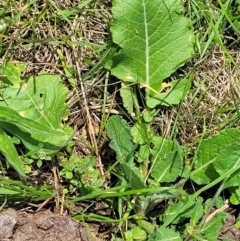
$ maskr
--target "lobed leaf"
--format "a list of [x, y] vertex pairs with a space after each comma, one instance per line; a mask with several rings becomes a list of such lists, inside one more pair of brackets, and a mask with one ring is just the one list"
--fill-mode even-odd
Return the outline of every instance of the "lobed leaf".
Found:
[[147, 144], [145, 145], [140, 145], [139, 150], [136, 154], [136, 158], [137, 162], [141, 163], [142, 162], [143, 162], [148, 159], [148, 158], [150, 154], [149, 145]]
[[[11, 88], [13, 86], [21, 86], [22, 81], [21, 76], [22, 73], [26, 70], [26, 66], [24, 63], [14, 62], [8, 62], [1, 66], [0, 67], [0, 71], [1, 75], [6, 76], [9, 81], [6, 86], [3, 86], [3, 88], [9, 87], [10, 84]], [[2, 94], [4, 95], [4, 91]]]
[[192, 201], [188, 200], [187, 202], [183, 202], [181, 201], [168, 206], [166, 210], [165, 210], [163, 222], [164, 222], [163, 226], [166, 227], [170, 224], [177, 224], [186, 219], [186, 218], [190, 218], [195, 211], [196, 203], [196, 201]]
[[230, 200], [231, 204], [236, 205], [240, 204], [240, 189], [239, 185], [236, 187], [230, 187], [229, 190], [231, 194]]
[[131, 134], [133, 138], [133, 140], [134, 142], [141, 145], [146, 144], [148, 136], [150, 136], [150, 134], [146, 127], [146, 123], [142, 122], [139, 122], [135, 124], [131, 129]]
[[203, 203], [202, 204], [203, 200], [203, 198], [202, 197], [198, 197], [196, 201], [196, 205], [193, 212], [192, 212], [190, 220], [190, 225], [193, 227], [195, 227], [199, 221], [203, 216], [204, 212]]
[[150, 108], [154, 108], [157, 105], [163, 105], [167, 106], [177, 104], [181, 102], [185, 97], [189, 90], [191, 85], [189, 79], [184, 79], [180, 80], [175, 80], [167, 84], [167, 90], [164, 90], [164, 89], [157, 95], [147, 100], [147, 104]]

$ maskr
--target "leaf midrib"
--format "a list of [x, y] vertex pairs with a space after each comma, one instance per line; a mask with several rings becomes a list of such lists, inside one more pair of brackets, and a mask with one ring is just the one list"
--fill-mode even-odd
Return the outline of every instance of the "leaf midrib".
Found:
[[144, 18], [145, 34], [145, 55], [146, 61], [145, 66], [146, 64], [146, 69], [145, 73], [146, 72], [145, 76], [146, 80], [145, 79], [146, 83], [146, 91], [147, 97], [146, 95], [147, 99], [149, 95], [149, 88], [150, 84], [149, 75], [149, 47], [148, 30], [147, 19], [146, 15], [147, 13], [145, 4], [145, 0], [142, 0], [143, 7], [144, 13]]

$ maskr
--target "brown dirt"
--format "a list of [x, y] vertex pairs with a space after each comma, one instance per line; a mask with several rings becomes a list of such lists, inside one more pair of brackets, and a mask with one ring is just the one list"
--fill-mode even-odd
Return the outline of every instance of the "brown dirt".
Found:
[[229, 239], [233, 241], [239, 241], [240, 239], [240, 230], [238, 229], [234, 226], [236, 222], [235, 216], [229, 213], [225, 224], [224, 225], [221, 231], [221, 234], [219, 238], [218, 239], [219, 241], [222, 240]]
[[42, 241], [46, 240], [51, 241], [87, 241], [102, 240], [101, 238], [95, 237], [94, 238], [92, 234], [93, 230], [89, 230], [89, 233], [83, 225], [73, 220], [68, 216], [63, 216], [56, 214], [54, 214], [48, 210], [32, 214], [28, 213], [24, 211], [16, 211], [13, 209], [8, 209], [0, 213], [0, 241]]

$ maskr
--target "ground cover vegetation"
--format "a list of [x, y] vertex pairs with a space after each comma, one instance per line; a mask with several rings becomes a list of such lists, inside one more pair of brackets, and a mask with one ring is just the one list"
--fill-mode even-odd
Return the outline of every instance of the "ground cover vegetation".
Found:
[[1, 176], [0, 197], [3, 209], [9, 206], [19, 208], [33, 206], [34, 212], [46, 208], [59, 213], [67, 213], [90, 229], [92, 223], [99, 223], [99, 229], [92, 236], [99, 240], [129, 241], [140, 240], [239, 240], [238, 208], [240, 201], [240, 162], [239, 158], [240, 142], [239, 117], [239, 64], [240, 2], [236, 0], [216, 1], [193, 0], [189, 1], [167, 0], [115, 0], [27, 1], [0, 1], [0, 53], [1, 57], [0, 76], [0, 134]]

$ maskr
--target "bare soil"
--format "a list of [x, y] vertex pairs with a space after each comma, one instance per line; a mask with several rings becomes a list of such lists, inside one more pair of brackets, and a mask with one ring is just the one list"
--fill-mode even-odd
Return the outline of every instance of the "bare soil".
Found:
[[[29, 213], [25, 211], [17, 211], [11, 208], [5, 210], [0, 213], [0, 241], [45, 241], [43, 240], [52, 241], [97, 241], [110, 240], [110, 237], [105, 237], [105, 240], [99, 231], [99, 225], [90, 224], [86, 227], [82, 224], [73, 220], [70, 216], [65, 216], [53, 213], [49, 210], [44, 210], [40, 212], [34, 213]], [[228, 212], [228, 216], [224, 225], [221, 231], [221, 235], [219, 236], [218, 241], [224, 240], [228, 239], [234, 241], [240, 241], [240, 230], [235, 227], [234, 225], [236, 222], [235, 216]]]
[[78, 222], [74, 221], [71, 217], [67, 216], [63, 216], [55, 214], [48, 210], [46, 210], [36, 213], [31, 214], [24, 211], [16, 211], [13, 209], [8, 209], [1, 212], [0, 215], [0, 240], [3, 241], [62, 241], [84, 241], [103, 240], [98, 236], [93, 237], [94, 230], [87, 230], [83, 225]]
[[234, 226], [236, 222], [235, 217], [235, 216], [229, 213], [228, 212], [228, 216], [226, 222], [223, 227], [221, 231], [221, 234], [218, 240], [220, 241], [221, 240], [229, 239], [235, 241], [239, 241], [240, 239], [240, 230], [238, 229]]

